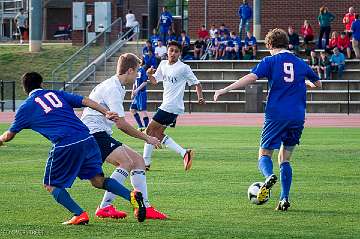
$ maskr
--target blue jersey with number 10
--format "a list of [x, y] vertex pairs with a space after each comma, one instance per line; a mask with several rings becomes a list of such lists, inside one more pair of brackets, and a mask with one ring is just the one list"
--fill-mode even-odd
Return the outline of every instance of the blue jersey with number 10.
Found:
[[68, 144], [85, 138], [89, 136], [89, 130], [75, 114], [73, 108], [78, 108], [83, 106], [82, 103], [83, 97], [60, 91], [38, 89], [38, 90], [33, 91], [20, 107], [16, 113], [15, 120], [9, 130], [11, 132], [17, 133], [24, 129], [31, 129], [39, 133], [48, 139], [54, 144], [59, 145]]
[[267, 99], [266, 111], [265, 116], [266, 120], [304, 120], [305, 116], [306, 102], [306, 91], [305, 78], [308, 78], [312, 83], [320, 80], [317, 74], [307, 65], [305, 61], [297, 57], [289, 51], [283, 50], [277, 54], [270, 56], [264, 58], [257, 66], [253, 68], [251, 72], [257, 75], [258, 78], [262, 78], [266, 77], [268, 80], [269, 91]]

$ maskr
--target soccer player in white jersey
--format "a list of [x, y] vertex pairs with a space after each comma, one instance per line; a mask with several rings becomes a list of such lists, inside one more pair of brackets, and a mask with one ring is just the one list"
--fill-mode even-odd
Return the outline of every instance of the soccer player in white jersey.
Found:
[[[89, 108], [85, 108], [81, 119], [89, 129], [96, 140], [101, 152], [102, 160], [113, 164], [117, 168], [110, 177], [122, 184], [130, 174], [131, 185], [143, 194], [144, 202], [146, 209], [146, 219], [167, 219], [166, 215], [154, 209], [150, 204], [148, 198], [144, 161], [140, 155], [132, 149], [111, 137], [113, 123], [105, 118], [104, 116]], [[117, 71], [115, 75], [96, 86], [90, 94], [89, 98], [118, 114], [119, 118], [116, 122], [116, 127], [130, 136], [143, 140], [156, 148], [160, 146], [160, 142], [157, 138], [147, 135], [133, 128], [130, 124], [126, 122], [123, 104], [125, 93], [125, 85], [132, 85], [136, 79], [140, 60], [138, 57], [131, 53], [127, 53], [120, 56], [117, 65]], [[112, 203], [116, 196], [112, 193], [107, 191], [104, 196], [102, 201], [96, 212], [96, 216], [104, 218], [123, 218], [127, 216], [125, 212], [116, 210]], [[134, 214], [137, 215], [137, 209]]]
[[[182, 51], [181, 46], [177, 41], [170, 41], [168, 44], [168, 60], [162, 60], [156, 71], [152, 67], [147, 71], [149, 80], [152, 84], [156, 84], [162, 81], [164, 90], [163, 95], [163, 101], [146, 130], [146, 133], [151, 136], [154, 136], [160, 140], [162, 144], [180, 154], [183, 159], [185, 170], [189, 170], [192, 166], [193, 150], [189, 149], [185, 149], [179, 145], [171, 138], [163, 133], [167, 127], [175, 127], [177, 115], [184, 113], [184, 103], [183, 99], [186, 83], [190, 86], [195, 85], [199, 104], [205, 104], [203, 97], [201, 85], [189, 66], [180, 61], [179, 57]], [[154, 146], [145, 142], [143, 156], [146, 168], [149, 171], [151, 162], [151, 156]]]

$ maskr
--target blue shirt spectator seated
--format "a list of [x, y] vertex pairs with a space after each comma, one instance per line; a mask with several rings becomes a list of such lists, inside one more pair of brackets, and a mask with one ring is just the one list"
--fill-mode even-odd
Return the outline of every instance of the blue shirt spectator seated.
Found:
[[243, 57], [243, 59], [247, 60], [252, 59], [256, 59], [257, 49], [257, 41], [255, 37], [254, 37], [250, 31], [248, 31], [244, 41], [244, 45], [242, 49]]
[[344, 68], [345, 70], [345, 57], [343, 53], [342, 54], [336, 46], [333, 50], [333, 54], [330, 59], [331, 64], [331, 68], [332, 72], [337, 72], [337, 75], [339, 80], [342, 79]]

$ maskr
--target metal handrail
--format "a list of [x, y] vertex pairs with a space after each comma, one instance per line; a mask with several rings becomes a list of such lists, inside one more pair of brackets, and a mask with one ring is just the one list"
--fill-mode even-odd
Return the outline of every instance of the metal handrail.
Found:
[[[109, 33], [111, 34], [111, 28], [120, 23], [120, 27], [119, 32], [122, 32], [122, 18], [119, 17], [109, 26], [105, 29], [92, 40], [87, 43], [81, 48], [71, 56], [63, 63], [61, 64], [52, 71], [52, 81], [55, 82], [57, 81], [57, 76], [61, 70], [67, 69], [68, 74], [67, 79], [67, 81], [71, 79], [76, 73], [72, 72], [72, 65], [75, 60], [82, 54], [87, 54], [86, 59], [86, 63], [89, 64], [90, 62], [90, 55], [89, 48], [95, 43], [99, 41], [101, 41], [101, 37], [103, 37], [104, 45], [104, 49], [100, 52], [99, 52], [95, 58], [99, 55], [101, 55], [107, 48], [106, 43], [107, 39], [106, 34]], [[111, 35], [110, 38], [111, 40]]]

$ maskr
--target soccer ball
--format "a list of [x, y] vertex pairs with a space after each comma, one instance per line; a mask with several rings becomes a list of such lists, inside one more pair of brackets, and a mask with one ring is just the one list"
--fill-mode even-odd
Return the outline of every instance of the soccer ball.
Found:
[[269, 200], [270, 196], [270, 192], [269, 195], [263, 202], [259, 202], [257, 199], [257, 194], [260, 188], [264, 183], [262, 182], [256, 182], [252, 184], [251, 184], [248, 189], [248, 198], [252, 204], [261, 205], [265, 203]]

